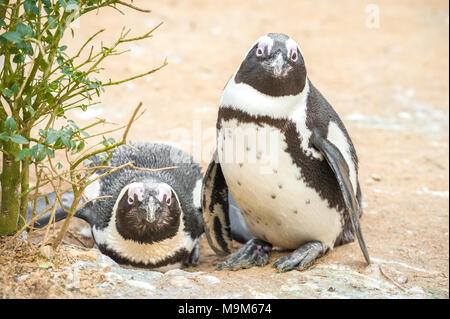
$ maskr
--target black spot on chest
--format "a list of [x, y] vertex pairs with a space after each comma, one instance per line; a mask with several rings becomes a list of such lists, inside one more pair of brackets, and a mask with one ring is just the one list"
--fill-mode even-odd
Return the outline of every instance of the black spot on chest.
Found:
[[282, 135], [287, 146], [285, 152], [289, 154], [293, 164], [299, 168], [300, 178], [306, 183], [308, 187], [312, 188], [318, 193], [321, 198], [327, 200], [330, 208], [334, 208], [340, 211], [344, 210], [345, 206], [341, 192], [336, 178], [331, 168], [328, 164], [326, 160], [320, 160], [306, 154], [300, 145], [302, 141], [297, 129], [296, 124], [291, 120], [280, 118], [273, 118], [269, 116], [252, 115], [246, 112], [229, 107], [220, 107], [218, 117], [216, 128], [221, 131], [223, 121], [224, 123], [232, 120], [236, 120], [240, 123], [252, 123], [260, 127], [267, 125], [278, 129]]

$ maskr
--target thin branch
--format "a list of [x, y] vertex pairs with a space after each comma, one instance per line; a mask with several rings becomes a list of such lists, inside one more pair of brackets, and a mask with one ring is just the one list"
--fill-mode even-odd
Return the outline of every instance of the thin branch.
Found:
[[[160, 67], [156, 68], [145, 73], [140, 74], [132, 77], [117, 81], [113, 82], [110, 79], [110, 82], [101, 85], [103, 86], [103, 87], [120, 84], [139, 78], [149, 75], [157, 71], [158, 71], [167, 65], [167, 59], [165, 59], [163, 63]], [[92, 90], [91, 88], [90, 90]]]
[[122, 1], [116, 1], [116, 3], [117, 3], [124, 6], [129, 7], [137, 11], [143, 12], [146, 13], [150, 13], [151, 11], [152, 10], [143, 9], [128, 3], [126, 3]]
[[402, 286], [395, 281], [386, 274], [383, 270], [381, 266], [382, 265], [378, 265], [378, 267], [380, 271], [381, 274], [397, 287], [403, 291], [406, 292], [407, 290]]

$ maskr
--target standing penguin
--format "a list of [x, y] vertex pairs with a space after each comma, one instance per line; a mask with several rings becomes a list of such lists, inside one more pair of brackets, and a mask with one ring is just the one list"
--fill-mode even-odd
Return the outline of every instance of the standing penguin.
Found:
[[273, 246], [295, 251], [275, 261], [273, 265], [280, 271], [308, 268], [314, 261], [336, 246], [353, 241], [355, 232], [368, 265], [370, 260], [361, 232], [358, 218], [362, 215], [361, 194], [358, 178], [358, 159], [352, 142], [341, 120], [332, 107], [308, 79], [304, 60], [297, 43], [285, 34], [270, 33], [259, 38], [249, 51], [238, 69], [225, 86], [220, 103], [217, 122], [217, 147], [204, 179], [202, 189], [202, 202], [204, 226], [209, 244], [218, 255], [230, 254], [231, 241], [228, 192], [235, 198], [253, 238], [218, 267], [235, 269], [266, 265]]
[[[177, 168], [153, 172], [140, 170], [129, 167], [125, 167], [99, 179], [88, 186], [84, 194], [89, 202], [75, 213], [76, 217], [83, 219], [90, 224], [94, 240], [100, 251], [120, 264], [146, 268], [166, 270], [197, 262], [199, 255], [199, 239], [203, 232], [203, 226], [200, 203], [202, 176], [200, 167], [188, 153], [168, 145], [156, 143], [130, 143], [131, 147], [123, 145], [114, 150], [108, 164], [115, 167], [131, 162], [135, 167], [153, 169], [177, 166]], [[38, 228], [48, 224], [51, 212], [45, 214], [36, 221], [34, 226]], [[63, 205], [68, 209], [73, 201], [73, 194], [67, 191], [62, 198]], [[56, 222], [68, 216], [59, 205], [55, 217]], [[46, 205], [43, 198], [39, 198], [37, 211], [43, 211]], [[100, 156], [92, 157], [93, 165], [99, 165], [102, 160]], [[107, 171], [98, 169], [97, 174], [101, 174]], [[49, 199], [54, 202], [54, 194]], [[107, 198], [93, 200], [103, 196]]]

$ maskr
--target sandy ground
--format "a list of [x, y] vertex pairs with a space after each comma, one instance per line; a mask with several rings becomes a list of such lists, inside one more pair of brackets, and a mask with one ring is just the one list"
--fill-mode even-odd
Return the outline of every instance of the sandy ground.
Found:
[[[296, 298], [301, 297], [335, 298], [344, 297], [367, 298], [416, 297], [449, 298], [449, 159], [448, 128], [449, 97], [448, 32], [449, 14], [447, 1], [377, 1], [375, 8], [365, 1], [196, 1], [134, 1], [137, 5], [154, 10], [149, 15], [124, 9], [125, 16], [108, 9], [99, 16], [92, 14], [81, 20], [74, 40], [69, 36], [65, 39], [70, 46], [76, 47], [100, 28], [107, 28], [100, 40], [112, 44], [124, 24], [132, 29], [131, 35], [138, 35], [164, 21], [152, 38], [128, 46], [130, 52], [104, 62], [103, 79], [121, 79], [159, 66], [166, 57], [170, 64], [153, 75], [107, 90], [102, 97], [101, 104], [84, 113], [73, 113], [77, 123], [89, 123], [95, 115], [117, 123], [124, 123], [141, 100], [147, 111], [131, 130], [129, 139], [147, 141], [171, 141], [188, 150], [206, 167], [214, 147], [216, 117], [221, 91], [252, 43], [261, 35], [270, 32], [282, 32], [288, 34], [300, 44], [307, 66], [309, 78], [339, 113], [351, 135], [360, 159], [360, 180], [363, 196], [365, 213], [361, 221], [365, 239], [374, 264], [366, 269], [357, 243], [339, 247], [316, 263], [312, 270], [279, 274], [269, 266], [233, 272], [216, 270], [215, 266], [221, 259], [214, 254], [203, 238], [199, 266], [185, 269], [190, 272], [201, 272], [218, 279], [222, 285], [208, 285], [209, 296], [257, 298], [262, 297]], [[20, 260], [10, 248], [0, 259], [0, 269], [5, 275], [0, 281], [0, 297], [119, 297], [111, 287], [105, 290], [98, 288], [94, 279], [84, 288], [67, 290], [62, 282], [54, 279], [52, 293], [32, 281], [33, 277], [52, 278], [60, 265], [70, 265], [80, 258], [67, 259], [62, 256], [67, 251], [77, 251], [76, 247], [62, 247], [55, 258], [62, 262], [42, 267], [43, 257], [28, 257], [25, 266], [17, 268]], [[205, 297], [205, 290], [175, 284], [178, 290], [145, 290], [153, 293], [121, 295], [128, 297]], [[94, 272], [115, 269], [100, 263], [98, 267], [91, 265]], [[77, 233], [81, 224], [77, 223], [71, 231], [74, 237], [83, 237]], [[287, 253], [275, 251], [270, 262]], [[369, 18], [378, 9], [379, 21]], [[67, 238], [67, 242], [77, 244], [79, 240]], [[99, 260], [96, 254], [86, 260]], [[169, 274], [161, 280], [172, 280]], [[379, 265], [387, 276], [379, 272]]]

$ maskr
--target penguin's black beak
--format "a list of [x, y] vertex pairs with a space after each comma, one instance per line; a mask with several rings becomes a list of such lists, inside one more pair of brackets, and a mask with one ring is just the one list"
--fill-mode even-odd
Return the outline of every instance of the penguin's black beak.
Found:
[[275, 78], [280, 78], [286, 76], [292, 67], [286, 62], [286, 60], [283, 55], [279, 50], [268, 62], [269, 65], [268, 65], [271, 71]]
[[162, 210], [161, 204], [159, 200], [154, 196], [150, 196], [147, 204], [145, 208], [146, 213], [145, 215], [145, 219], [150, 223], [152, 223], [156, 221]]

